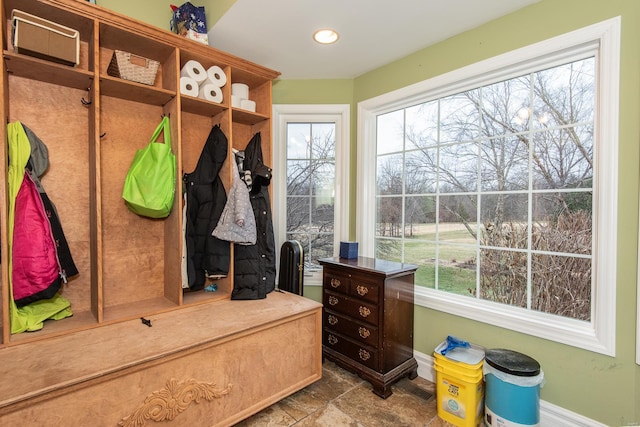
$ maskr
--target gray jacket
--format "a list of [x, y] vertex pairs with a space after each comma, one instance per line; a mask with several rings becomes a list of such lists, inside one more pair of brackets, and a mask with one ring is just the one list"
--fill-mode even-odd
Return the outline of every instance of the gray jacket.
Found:
[[248, 188], [240, 178], [236, 162], [232, 161], [233, 174], [232, 183], [227, 200], [219, 221], [212, 233], [213, 236], [219, 239], [228, 241], [244, 245], [252, 245], [256, 244], [257, 235], [255, 217], [250, 200]]

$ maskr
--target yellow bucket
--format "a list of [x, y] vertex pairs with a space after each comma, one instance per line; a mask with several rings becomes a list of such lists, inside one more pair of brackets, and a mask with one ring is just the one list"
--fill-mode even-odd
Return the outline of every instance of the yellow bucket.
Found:
[[458, 427], [474, 427], [483, 423], [484, 398], [483, 365], [483, 358], [479, 363], [469, 364], [449, 359], [436, 351], [434, 365], [436, 372], [436, 392], [438, 417]]

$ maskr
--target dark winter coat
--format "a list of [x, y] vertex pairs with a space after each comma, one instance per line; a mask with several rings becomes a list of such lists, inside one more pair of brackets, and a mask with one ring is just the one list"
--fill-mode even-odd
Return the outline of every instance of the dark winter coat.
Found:
[[267, 294], [275, 289], [276, 264], [275, 259], [275, 243], [268, 187], [271, 177], [271, 169], [264, 164], [261, 143], [261, 135], [257, 132], [248, 144], [244, 151], [244, 159], [240, 175], [246, 177], [245, 171], [251, 171], [251, 184], [250, 199], [256, 222], [257, 240], [255, 245], [236, 245], [234, 249], [234, 287], [231, 298], [236, 300], [259, 299], [265, 298]]
[[203, 288], [207, 276], [228, 276], [230, 260], [230, 244], [211, 235], [219, 220], [227, 199], [225, 189], [219, 174], [227, 156], [228, 148], [227, 138], [218, 125], [212, 128], [206, 141], [194, 172], [183, 174], [184, 189], [186, 196], [186, 219], [185, 230], [188, 284], [190, 289], [198, 290]]

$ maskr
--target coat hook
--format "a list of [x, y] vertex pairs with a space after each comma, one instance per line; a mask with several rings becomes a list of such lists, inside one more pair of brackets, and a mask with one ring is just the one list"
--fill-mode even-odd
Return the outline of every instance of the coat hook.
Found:
[[105, 137], [107, 133], [105, 132], [101, 134], [100, 133], [100, 138], [104, 138]]
[[[87, 101], [84, 97], [82, 98], [81, 99], [81, 103], [86, 106], [91, 105], [92, 103], [92, 101]], [[87, 92], [90, 93], [91, 88], [86, 88]]]

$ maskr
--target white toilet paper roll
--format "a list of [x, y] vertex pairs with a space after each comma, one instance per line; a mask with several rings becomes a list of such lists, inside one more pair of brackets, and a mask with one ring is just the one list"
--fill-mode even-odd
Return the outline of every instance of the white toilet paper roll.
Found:
[[248, 85], [240, 83], [233, 83], [232, 86], [232, 95], [235, 95], [243, 99], [248, 99], [249, 97], [249, 89]]
[[219, 87], [223, 87], [227, 83], [227, 79], [226, 75], [222, 69], [218, 66], [212, 66], [207, 69], [207, 76], [209, 81]]
[[213, 84], [207, 83], [208, 84], [201, 85], [199, 89], [198, 96], [199, 97], [213, 102], [220, 103], [223, 101], [222, 89]]
[[241, 101], [240, 108], [250, 111], [255, 112], [256, 110], [256, 102], [252, 100], [246, 99], [242, 99]]
[[231, 94], [231, 103], [232, 107], [237, 108], [241, 108], [241, 106], [242, 98], [236, 95]]
[[207, 77], [207, 73], [203, 66], [197, 61], [193, 60], [188, 60], [182, 68], [180, 73], [181, 77], [189, 77], [193, 79], [198, 83], [203, 82]]
[[199, 92], [199, 86], [197, 82], [193, 79], [189, 77], [182, 76], [180, 79], [180, 93], [186, 95], [197, 97]]

